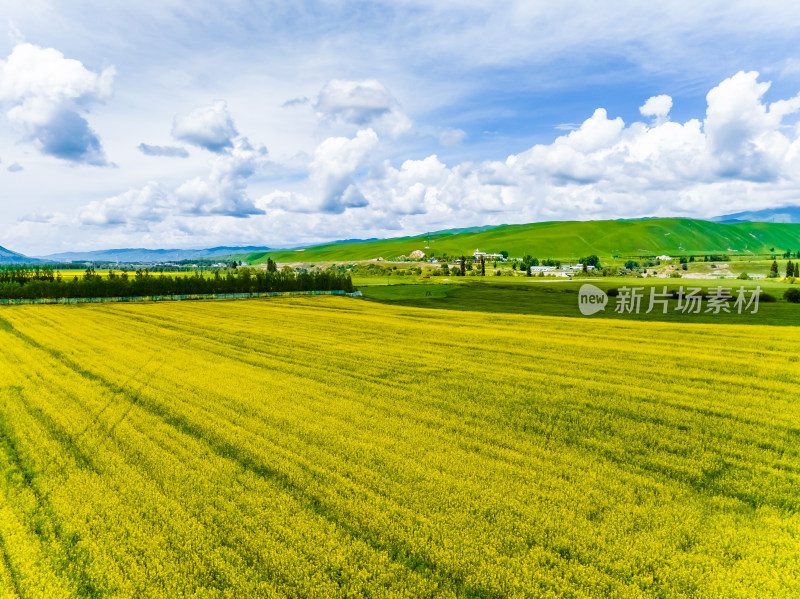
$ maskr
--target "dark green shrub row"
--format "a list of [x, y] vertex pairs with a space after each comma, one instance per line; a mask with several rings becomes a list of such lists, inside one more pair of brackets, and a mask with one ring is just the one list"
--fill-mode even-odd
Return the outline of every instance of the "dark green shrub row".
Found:
[[30, 271], [30, 276], [22, 276], [17, 268], [13, 275], [7, 270], [0, 270], [0, 298], [7, 299], [110, 297], [231, 293], [245, 293], [283, 291], [343, 290], [350, 293], [354, 290], [350, 276], [326, 271], [295, 274], [287, 268], [280, 272], [269, 272], [247, 268], [241, 268], [222, 274], [218, 272], [211, 276], [196, 275], [184, 276], [154, 275], [145, 271], [138, 271], [133, 275], [109, 273], [105, 276], [98, 275], [91, 269], [79, 277], [62, 278], [57, 274], [37, 275]]

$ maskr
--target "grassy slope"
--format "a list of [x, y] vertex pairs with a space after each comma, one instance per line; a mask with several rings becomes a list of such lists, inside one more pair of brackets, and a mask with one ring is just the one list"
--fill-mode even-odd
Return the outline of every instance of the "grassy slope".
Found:
[[[436, 254], [472, 254], [476, 248], [489, 252], [507, 251], [514, 256], [529, 254], [540, 257], [577, 258], [583, 255], [596, 254], [600, 256], [658, 254], [721, 253], [758, 254], [768, 252], [772, 247], [781, 252], [787, 249], [800, 251], [800, 224], [752, 223], [723, 224], [691, 219], [647, 219], [647, 220], [551, 222], [501, 226], [485, 231], [433, 236], [431, 250]], [[425, 235], [366, 242], [321, 245], [308, 248], [301, 252], [291, 250], [243, 255], [241, 259], [254, 263], [266, 261], [267, 255], [278, 262], [367, 260], [381, 256], [388, 259], [417, 250], [425, 250]]]

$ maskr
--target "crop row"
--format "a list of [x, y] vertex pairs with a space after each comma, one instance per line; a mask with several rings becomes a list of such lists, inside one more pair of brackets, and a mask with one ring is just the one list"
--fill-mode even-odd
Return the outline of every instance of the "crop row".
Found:
[[0, 436], [1, 440], [0, 581], [10, 596], [284, 597], [399, 596], [729, 596], [789, 595], [800, 590], [795, 540], [800, 528], [800, 419], [796, 407], [800, 341], [788, 327], [692, 325], [595, 320], [585, 329], [572, 319], [469, 313], [390, 307], [337, 298], [289, 298], [235, 303], [14, 308], [0, 311]]

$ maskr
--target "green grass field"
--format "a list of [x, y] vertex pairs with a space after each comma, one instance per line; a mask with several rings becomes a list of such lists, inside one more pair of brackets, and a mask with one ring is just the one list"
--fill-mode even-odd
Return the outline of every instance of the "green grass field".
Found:
[[[388, 304], [373, 300], [328, 297], [155, 304], [3, 307], [0, 318], [0, 597], [704, 597], [723, 598], [792, 597], [800, 595], [800, 410], [800, 336], [789, 326], [621, 320], [513, 313], [520, 296], [458, 298], [481, 286], [408, 285], [385, 289], [432, 306]], [[434, 308], [433, 302], [470, 301], [456, 310]], [[535, 293], [533, 286], [518, 285], [518, 293]]]
[[[387, 279], [365, 278], [359, 283], [361, 291], [368, 300], [391, 305], [413, 306], [444, 310], [543, 315], [569, 317], [581, 319], [576, 325], [582, 325], [598, 319], [653, 320], [686, 324], [694, 323], [760, 325], [800, 325], [800, 305], [781, 301], [784, 291], [792, 286], [781, 281], [763, 280], [758, 281], [693, 279], [667, 279], [619, 277], [567, 280], [542, 279], [535, 277], [487, 277], [482, 278], [474, 277], [433, 277], [427, 280], [411, 277], [390, 277], [391, 284], [387, 284]], [[735, 307], [729, 306], [729, 311], [707, 312], [708, 306], [704, 304], [699, 314], [678, 311], [678, 300], [669, 300], [666, 315], [661, 304], [654, 303], [652, 310], [648, 313], [651, 287], [656, 294], [684, 288], [685, 292], [694, 287], [710, 292], [721, 286], [735, 297], [739, 288], [744, 287], [748, 300], [751, 291], [757, 287], [779, 301], [771, 303], [761, 301], [755, 314], [752, 308], [738, 313]], [[611, 297], [605, 310], [590, 316], [581, 315], [578, 303], [578, 291], [585, 282], [605, 290], [624, 287], [641, 289], [641, 308], [639, 312], [615, 311], [617, 300]]]
[[716, 253], [743, 256], [766, 254], [773, 248], [780, 254], [787, 250], [800, 251], [800, 224], [760, 223], [747, 222], [728, 224], [689, 219], [643, 219], [635, 220], [552, 222], [499, 226], [486, 230], [430, 235], [431, 246], [426, 248], [428, 237], [424, 235], [353, 243], [326, 244], [295, 250], [277, 251], [243, 254], [239, 258], [251, 264], [266, 261], [268, 257], [279, 262], [335, 262], [369, 260], [379, 257], [389, 259], [418, 250], [440, 256], [472, 255], [476, 249], [491, 253], [507, 251], [513, 256], [519, 257], [529, 254], [537, 257], [577, 261], [580, 257], [595, 254], [607, 261], [612, 255], [627, 256], [656, 255], [660, 254], [679, 255]]

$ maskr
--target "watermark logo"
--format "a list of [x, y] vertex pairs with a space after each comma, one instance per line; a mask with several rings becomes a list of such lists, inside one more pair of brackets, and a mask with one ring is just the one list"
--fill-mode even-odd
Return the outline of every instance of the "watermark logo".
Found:
[[591, 284], [583, 284], [579, 291], [579, 309], [583, 315], [591, 315], [604, 310], [609, 298], [605, 291]]
[[[623, 314], [638, 314], [642, 312], [648, 314], [656, 310], [666, 315], [669, 310], [686, 314], [708, 313], [712, 314], [729, 313], [757, 313], [762, 290], [759, 285], [754, 289], [746, 289], [740, 286], [734, 293], [733, 289], [720, 286], [706, 290], [698, 287], [690, 287], [686, 289], [682, 286], [676, 291], [669, 291], [665, 285], [659, 292], [655, 287], [650, 287], [647, 293], [644, 287], [631, 287], [623, 286], [618, 289], [615, 295], [614, 313]], [[608, 294], [601, 289], [591, 284], [583, 284], [579, 291], [579, 308], [581, 313], [588, 316], [604, 310], [609, 300]], [[669, 300], [675, 300], [672, 305]]]

